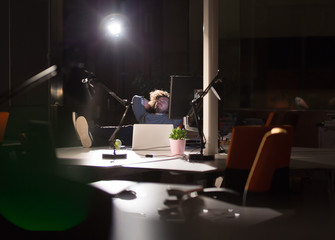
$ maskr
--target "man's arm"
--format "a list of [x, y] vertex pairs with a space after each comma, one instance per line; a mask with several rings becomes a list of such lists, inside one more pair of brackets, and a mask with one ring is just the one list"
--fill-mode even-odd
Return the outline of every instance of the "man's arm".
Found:
[[144, 124], [173, 124], [175, 128], [176, 127], [180, 125], [182, 121], [183, 120], [171, 120], [169, 119], [167, 114], [155, 114], [147, 111], [145, 105], [147, 104], [149, 107], [149, 111], [152, 109], [148, 103], [148, 100], [141, 96], [135, 95], [132, 100], [133, 104], [133, 111], [136, 119], [139, 123]]
[[139, 123], [143, 123], [144, 121], [145, 115], [149, 114], [148, 112], [150, 109], [150, 105], [148, 104], [148, 100], [146, 99], [142, 96], [135, 95], [132, 99], [133, 104], [132, 106], [134, 114], [136, 119]]
[[147, 99], [143, 98], [142, 99], [142, 104], [147, 112], [150, 112], [152, 110], [150, 104], [149, 106], [149, 101]]

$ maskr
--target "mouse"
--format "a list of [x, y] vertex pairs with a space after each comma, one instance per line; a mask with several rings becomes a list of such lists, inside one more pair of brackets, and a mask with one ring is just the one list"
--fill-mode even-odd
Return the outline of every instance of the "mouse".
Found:
[[124, 200], [131, 200], [136, 198], [136, 192], [134, 191], [125, 189], [125, 190], [122, 191], [114, 195], [113, 197], [118, 198]]

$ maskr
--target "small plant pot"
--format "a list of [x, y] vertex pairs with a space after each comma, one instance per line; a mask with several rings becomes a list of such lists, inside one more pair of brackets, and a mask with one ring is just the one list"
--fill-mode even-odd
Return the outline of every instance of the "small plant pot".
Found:
[[183, 155], [185, 151], [186, 141], [185, 139], [181, 140], [169, 139], [170, 141], [171, 154], [174, 156], [177, 155]]

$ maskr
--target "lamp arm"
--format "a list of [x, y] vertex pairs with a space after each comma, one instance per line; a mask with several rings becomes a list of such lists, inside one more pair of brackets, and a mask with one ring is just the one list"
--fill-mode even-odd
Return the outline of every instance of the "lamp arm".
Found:
[[125, 112], [124, 112], [122, 117], [119, 123], [117, 128], [116, 129], [113, 133], [112, 135], [109, 139], [110, 146], [114, 148], [115, 151], [115, 149], [114, 145], [116, 134], [118, 133], [122, 126], [122, 124], [127, 113], [129, 109], [130, 105], [128, 104], [126, 107]]
[[[131, 105], [131, 101], [130, 103], [127, 99], [122, 99], [116, 94], [112, 91], [102, 82], [97, 80], [97, 79], [93, 73], [88, 73], [90, 74], [90, 78], [88, 78], [82, 79], [82, 83], [88, 84], [92, 87], [94, 88], [94, 82], [98, 82], [106, 92], [114, 98], [125, 107], [129, 105]], [[85, 72], [87, 72], [86, 70]]]
[[126, 99], [122, 99], [116, 94], [112, 91], [104, 84], [101, 81], [100, 83], [101, 85], [106, 92], [113, 97], [120, 103], [125, 107], [129, 106], [130, 105], [132, 104]]
[[200, 148], [200, 152], [201, 156], [203, 154], [204, 142], [204, 138], [202, 128], [199, 123], [199, 121], [197, 111], [197, 107], [196, 109], [197, 104], [196, 103], [192, 101], [192, 107], [195, 120], [198, 131], [199, 136], [200, 138], [201, 144]]
[[200, 139], [201, 142], [200, 155], [203, 156], [203, 150], [205, 146], [204, 136], [202, 126], [200, 126], [198, 117], [197, 108], [198, 105], [208, 93], [210, 89], [212, 89], [219, 81], [222, 82], [222, 78], [218, 69], [218, 73], [207, 87], [198, 97], [193, 99], [191, 102], [191, 104], [194, 116]]
[[0, 93], [0, 105], [1, 105], [7, 101], [20, 94], [27, 92], [45, 81], [57, 75], [57, 67], [58, 66], [54, 65], [50, 67], [37, 74], [25, 81], [17, 87], [13, 89], [9, 89], [8, 91], [4, 93]]

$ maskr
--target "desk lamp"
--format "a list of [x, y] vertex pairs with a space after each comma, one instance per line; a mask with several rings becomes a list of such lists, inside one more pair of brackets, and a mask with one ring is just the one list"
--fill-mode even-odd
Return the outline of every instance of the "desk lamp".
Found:
[[[93, 87], [94, 89], [94, 82], [98, 82], [105, 91], [114, 98], [125, 107], [125, 110], [121, 119], [117, 127], [110, 138], [108, 140], [111, 147], [113, 148], [114, 152], [113, 154], [103, 154], [103, 158], [112, 159], [125, 159], [127, 158], [127, 154], [116, 154], [116, 134], [118, 133], [122, 126], [125, 117], [132, 103], [130, 102], [126, 99], [122, 99], [116, 94], [112, 91], [104, 84], [103, 83], [98, 81], [93, 73], [89, 73], [89, 78], [82, 79], [83, 83], [88, 85], [88, 87]], [[85, 71], [86, 72], [88, 73], [89, 72]]]
[[191, 101], [192, 110], [194, 117], [196, 125], [200, 139], [200, 154], [189, 154], [189, 160], [199, 161], [204, 160], [214, 160], [214, 155], [204, 155], [203, 152], [204, 147], [206, 142], [205, 143], [204, 137], [203, 130], [199, 123], [200, 119], [198, 114], [197, 109], [199, 105], [203, 100], [203, 99], [211, 89], [212, 91], [219, 100], [221, 100], [221, 98], [216, 89], [220, 89], [218, 88], [222, 86], [223, 80], [222, 82], [222, 77], [219, 70], [218, 69], [218, 73], [204, 91], [203, 91], [196, 97]]
[[13, 89], [9, 89], [6, 93], [1, 93], [0, 98], [0, 105], [11, 99], [16, 96], [24, 93], [29, 91], [33, 88], [37, 86], [47, 80], [52, 78], [57, 75], [57, 65], [53, 65], [33, 76], [25, 81], [17, 87]]

